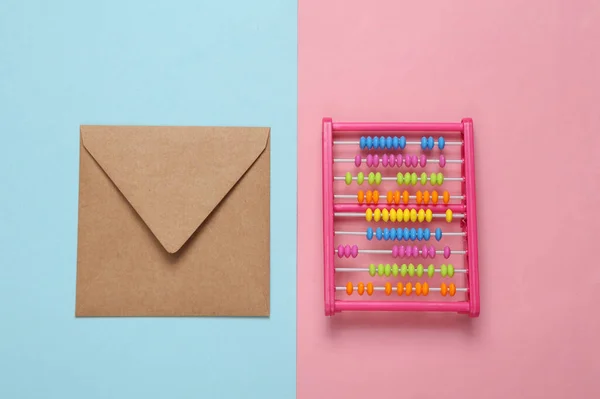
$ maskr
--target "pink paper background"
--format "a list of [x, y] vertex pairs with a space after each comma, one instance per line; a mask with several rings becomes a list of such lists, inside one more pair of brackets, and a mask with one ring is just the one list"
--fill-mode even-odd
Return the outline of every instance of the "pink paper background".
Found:
[[[535, 398], [600, 397], [600, 267], [597, 262], [600, 184], [600, 3], [591, 1], [416, 1], [300, 0], [299, 17], [298, 335], [297, 391], [299, 399], [393, 397], [420, 398]], [[320, 122], [323, 115], [346, 121], [458, 121], [467, 115], [475, 122], [482, 310], [478, 320], [452, 314], [340, 314], [326, 319], [323, 309], [321, 222]]]

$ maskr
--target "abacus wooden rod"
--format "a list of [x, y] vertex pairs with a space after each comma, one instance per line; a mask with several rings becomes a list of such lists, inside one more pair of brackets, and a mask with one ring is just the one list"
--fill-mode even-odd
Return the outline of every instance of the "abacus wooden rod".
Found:
[[427, 209], [443, 211], [449, 210], [453, 211], [453, 215], [459, 215], [465, 211], [465, 206], [461, 204], [451, 204], [445, 205], [441, 204], [427, 205], [421, 205], [413, 203], [405, 205], [401, 204], [387, 204], [383, 203], [379, 204], [366, 204], [344, 203], [334, 203], [333, 208], [334, 212], [342, 213], [353, 212], [362, 212], [364, 217], [365, 208], [377, 208], [382, 210], [385, 209], [394, 209], [398, 212], [405, 209], [420, 208], [426, 207]]
[[[357, 159], [349, 158], [334, 158], [333, 162], [336, 163], [355, 163]], [[445, 160], [446, 163], [461, 163], [465, 162], [461, 159], [448, 159], [450, 160]], [[438, 163], [441, 161], [438, 159], [427, 159], [427, 163]], [[365, 163], [367, 162], [367, 158], [361, 158], [361, 162]]]
[[[361, 143], [358, 141], [335, 141], [334, 139], [333, 144], [336, 145], [358, 145]], [[445, 145], [461, 145], [464, 143], [461, 141], [447, 141], [446, 140]], [[417, 145], [421, 146], [421, 141], [406, 141], [406, 145]]]
[[[335, 193], [334, 198], [341, 199], [356, 199], [358, 195], [354, 194], [336, 194]], [[450, 195], [449, 198], [451, 199], [458, 200], [462, 200], [466, 197], [462, 195]], [[409, 195], [408, 198], [411, 199], [417, 199], [417, 195]], [[382, 201], [385, 201], [386, 199], [385, 197], [381, 197]]]
[[[337, 272], [369, 272], [369, 268], [335, 268], [336, 273]], [[467, 273], [467, 269], [454, 269], [454, 273]], [[435, 274], [436, 273], [440, 273], [442, 269], [434, 269]], [[427, 274], [425, 272], [424, 276]], [[425, 271], [426, 272], [427, 268]]]
[[[436, 287], [430, 287], [428, 288], [430, 292], [440, 292], [442, 288]], [[468, 288], [458, 287], [456, 287], [456, 292], [468, 292]], [[385, 287], [381, 286], [374, 286], [373, 289], [375, 291], [385, 291]], [[337, 291], [346, 291], [348, 287], [344, 287], [336, 286], [335, 289]], [[393, 286], [391, 288], [392, 292], [397, 292], [397, 287]], [[411, 291], [415, 293], [415, 287], [413, 286]], [[354, 287], [354, 291], [357, 291], [357, 287]]]
[[[444, 177], [444, 181], [452, 181], [463, 182], [465, 178], [461, 177]], [[397, 181], [397, 177], [380, 177], [381, 181]], [[334, 179], [336, 181], [345, 181], [347, 177], [343, 176], [335, 176]], [[358, 180], [358, 176], [353, 176], [350, 180], [356, 181]], [[431, 177], [427, 177], [426, 181], [431, 181]], [[420, 178], [418, 178], [417, 181], [420, 181]]]
[[[334, 212], [334, 216], [337, 217], [364, 217], [366, 216], [365, 212]], [[434, 218], [445, 218], [448, 216], [445, 214], [433, 213], [432, 216]], [[452, 216], [454, 218], [464, 218], [465, 216], [464, 214], [460, 213], [453, 213]]]
[[[365, 232], [351, 231], [335, 231], [334, 234], [337, 235], [354, 235], [365, 236], [366, 234]], [[464, 232], [444, 232], [443, 235], [446, 236], [465, 236], [468, 234]]]
[[[393, 255], [393, 250], [379, 249], [359, 249], [357, 253], [358, 255], [362, 253], [365, 254], [384, 254]], [[449, 251], [449, 255], [464, 255], [468, 254], [466, 250], [452, 250], [448, 251], [440, 250], [436, 250], [433, 252], [437, 255], [447, 255]], [[422, 255], [423, 251], [418, 249], [418, 255]], [[338, 253], [338, 249], [335, 249], [333, 252]], [[404, 256], [394, 256], [397, 257], [406, 257]], [[412, 255], [415, 257], [417, 255]]]

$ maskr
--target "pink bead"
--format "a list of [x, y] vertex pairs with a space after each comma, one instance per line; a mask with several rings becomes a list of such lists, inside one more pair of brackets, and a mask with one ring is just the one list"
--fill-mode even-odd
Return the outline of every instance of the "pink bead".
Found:
[[410, 155], [406, 155], [404, 156], [405, 166], [409, 167], [412, 166], [412, 157]]
[[420, 157], [420, 166], [425, 167], [427, 163], [427, 159], [425, 155], [423, 153]]
[[397, 154], [396, 162], [397, 166], [402, 166], [402, 164], [403, 158], [401, 154]]
[[444, 249], [444, 258], [448, 259], [450, 257], [451, 251], [449, 246], [445, 246]]
[[419, 250], [417, 246], [413, 246], [412, 251], [412, 256], [417, 257], [419, 254]]
[[406, 256], [406, 248], [403, 246], [399, 246], [398, 252], [398, 256], [402, 258]]
[[351, 251], [351, 256], [354, 258], [356, 258], [358, 254], [358, 247], [357, 245], [353, 245], [351, 250], [352, 252]]
[[346, 245], [344, 249], [344, 254], [347, 258], [351, 256], [351, 249], [350, 245]]
[[392, 248], [392, 255], [394, 258], [398, 257], [398, 246], [396, 245], [395, 244]]
[[412, 166], [414, 167], [418, 166], [419, 162], [418, 160], [418, 156], [416, 155], [412, 155]]
[[371, 167], [373, 164], [373, 158], [372, 154], [368, 154], [367, 157], [367, 166]]
[[428, 254], [428, 249], [427, 245], [423, 245], [422, 249], [421, 254], [423, 258], [427, 258]]
[[434, 257], [435, 259], [436, 252], [435, 248], [432, 246], [430, 246], [429, 249], [429, 257], [433, 259]]
[[377, 154], [376, 153], [373, 157], [373, 166], [379, 166], [379, 158]]
[[359, 167], [361, 164], [361, 157], [360, 155], [356, 155], [355, 158], [355, 162], [354, 162], [356, 167]]
[[385, 154], [382, 157], [382, 165], [385, 167], [389, 166], [388, 165], [388, 156], [389, 155]]
[[444, 168], [446, 164], [446, 160], [444, 156], [445, 155], [440, 155], [439, 163], [440, 167]]
[[388, 163], [390, 167], [391, 165], [391, 167], [395, 166], [396, 162], [395, 156], [392, 154], [390, 154], [388, 158]]
[[339, 245], [338, 247], [338, 251], [337, 253], [339, 258], [342, 258], [344, 255], [344, 247], [343, 245]]

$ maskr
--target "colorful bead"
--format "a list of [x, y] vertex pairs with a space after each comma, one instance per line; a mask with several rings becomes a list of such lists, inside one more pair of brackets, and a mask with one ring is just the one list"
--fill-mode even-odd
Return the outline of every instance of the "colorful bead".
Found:
[[453, 277], [454, 273], [454, 268], [452, 264], [449, 264], [448, 267], [448, 277]]
[[345, 176], [345, 183], [348, 185], [350, 185], [352, 181], [352, 176], [350, 172], [347, 172]]
[[356, 155], [355, 158], [355, 162], [354, 162], [356, 167], [359, 167], [361, 164], [362, 160], [360, 155]]
[[424, 282], [422, 286], [422, 292], [423, 296], [427, 296], [429, 292], [429, 286], [427, 282]]
[[374, 204], [378, 204], [379, 200], [379, 192], [376, 190], [374, 190], [373, 193], [373, 202]]
[[417, 210], [413, 208], [413, 209], [410, 210], [410, 218], [411, 222], [415, 222], [417, 219]]
[[409, 230], [410, 234], [410, 240], [414, 241], [416, 238], [417, 232], [415, 228], [412, 228]]
[[371, 149], [373, 148], [373, 145], [372, 138], [373, 137], [370, 136], [366, 137], [366, 148]]
[[406, 208], [403, 211], [403, 216], [404, 222], [406, 222], [410, 221], [410, 209]]
[[444, 283], [442, 283], [440, 289], [441, 287], [440, 292], [442, 296], [446, 296], [447, 294], [447, 285]]
[[361, 190], [359, 190], [357, 194], [357, 200], [359, 204], [362, 204], [364, 200], [364, 192]]
[[406, 276], [408, 269], [406, 264], [402, 264], [400, 269], [400, 273], [402, 277]]
[[412, 263], [408, 265], [408, 272], [409, 276], [413, 277], [415, 273], [415, 268], [413, 264]]
[[410, 238], [410, 229], [406, 227], [403, 230], [403, 234], [404, 240], [408, 241]]
[[376, 272], [376, 268], [374, 264], [370, 264], [369, 269], [369, 273], [371, 276], [375, 276]]
[[406, 138], [405, 136], [401, 136], [399, 139], [399, 147], [400, 149], [404, 149], [406, 145]]
[[345, 245], [344, 250], [344, 254], [347, 259], [349, 257], [351, 253], [351, 249], [350, 245]]
[[394, 194], [394, 202], [395, 204], [399, 204], [400, 202], [400, 193], [399, 191], [395, 191]]
[[402, 167], [403, 160], [403, 156], [401, 154], [397, 154], [396, 157], [396, 165], [400, 167], [401, 165]]
[[422, 171], [420, 179], [420, 183], [423, 185], [426, 185], [427, 183], [427, 173], [423, 172]]
[[346, 291], [348, 295], [351, 295], [353, 292], [353, 286], [351, 282], [348, 282], [346, 287]]
[[448, 191], [444, 191], [443, 196], [443, 200], [444, 204], [448, 204], [450, 199], [450, 196]]
[[375, 209], [373, 213], [373, 217], [375, 222], [379, 222], [381, 217], [381, 211], [378, 207], [377, 209]]
[[384, 268], [384, 272], [385, 276], [390, 276], [391, 272], [391, 268], [390, 264], [386, 264]]
[[397, 214], [396, 210], [392, 208], [391, 210], [390, 208], [390, 221], [392, 222], [396, 222], [397, 218]]
[[366, 232], [366, 236], [368, 240], [372, 240], [373, 236], [373, 229], [370, 227], [368, 227]]
[[450, 296], [454, 296], [456, 292], [456, 287], [454, 283], [450, 283], [449, 288], [449, 292]]
[[379, 226], [376, 230], [375, 234], [377, 239], [377, 240], [381, 240], [382, 238], [382, 230]]
[[439, 162], [440, 167], [444, 168], [446, 164], [446, 160], [444, 155], [440, 155]]
[[419, 255], [419, 250], [417, 246], [416, 245], [412, 247], [412, 256], [416, 257], [417, 256]]
[[385, 149], [386, 147], [386, 138], [383, 136], [382, 135], [379, 139], [380, 147], [381, 149]]
[[366, 163], [368, 167], [374, 166], [373, 165], [373, 156], [372, 154], [368, 154], [366, 158]]
[[392, 204], [393, 202], [393, 192], [389, 191], [388, 190], [386, 197], [386, 201], [388, 205]]
[[445, 218], [448, 223], [452, 222], [453, 217], [452, 210], [448, 209], [446, 211], [446, 216]]
[[427, 139], [424, 135], [421, 139], [421, 148], [422, 150], [426, 150], [428, 147]]
[[356, 258], [358, 255], [358, 247], [357, 245], [353, 245], [352, 248], [351, 256], [354, 258]]
[[362, 185], [364, 181], [364, 176], [363, 172], [359, 172], [357, 175], [357, 183], [360, 185]]
[[392, 137], [390, 136], [389, 135], [386, 139], [386, 147], [389, 149], [393, 148], [392, 147]]
[[438, 185], [442, 186], [441, 185], [443, 184], [444, 178], [443, 174], [440, 172], [438, 172], [437, 175], [437, 181]]
[[388, 165], [388, 156], [389, 155], [385, 154], [382, 157], [382, 162], [381, 160], [382, 166], [387, 167]]
[[443, 150], [445, 146], [445, 141], [443, 137], [444, 136], [440, 136], [438, 139], [438, 146], [440, 150]]
[[384, 265], [380, 264], [379, 264], [377, 268], [377, 273], [379, 276], [383, 276], [384, 272]]
[[[390, 233], [388, 228], [385, 228], [383, 231], [383, 237], [386, 241], [390, 239]], [[388, 211], [384, 209], [384, 212], [386, 212]], [[388, 221], [386, 220], [384, 218], [384, 221]]]
[[362, 137], [361, 135], [359, 143], [360, 147], [360, 148], [364, 150], [367, 146], [366, 138], [363, 135]]
[[410, 185], [411, 179], [411, 174], [409, 172], [405, 172], [404, 177], [404, 183], [408, 185], [409, 183]]
[[379, 147], [379, 137], [375, 136], [376, 137], [373, 137], [372, 141], [373, 147], [374, 149], [378, 149]]
[[424, 240], [423, 239], [423, 230], [422, 228], [418, 228], [417, 233], [417, 239], [420, 241]]
[[394, 150], [398, 149], [399, 142], [398, 137], [397, 138], [396, 136], [392, 138], [392, 146]]
[[367, 190], [366, 193], [366, 203], [369, 204], [372, 202], [372, 192], [371, 190]]
[[388, 165], [392, 167], [395, 166], [395, 162], [396, 162], [394, 154], [390, 154], [388, 158]]
[[434, 276], [435, 270], [433, 263], [432, 265], [431, 263], [428, 267], [427, 271], [428, 275], [430, 278]]
[[425, 219], [425, 210], [423, 209], [419, 209], [418, 214], [418, 220], [419, 222], [423, 222]]
[[375, 181], [377, 185], [381, 184], [382, 180], [382, 176], [380, 172], [377, 172], [375, 175]]
[[423, 203], [425, 204], [429, 204], [430, 196], [430, 195], [429, 191], [424, 191], [423, 196]]
[[428, 250], [427, 245], [423, 245], [421, 253], [423, 258], [427, 258], [428, 254]]
[[431, 222], [433, 218], [433, 214], [430, 208], [425, 211], [425, 218], [426, 222]]
[[420, 190], [416, 192], [416, 203], [420, 205], [422, 202], [422, 195], [423, 195], [421, 191]]
[[451, 253], [450, 247], [449, 246], [445, 246], [443, 252], [444, 258], [448, 259], [450, 257]]
[[433, 204], [437, 204], [438, 202], [438, 195], [437, 191], [433, 190], [432, 193], [432, 202]]
[[415, 285], [415, 292], [417, 296], [420, 296], [422, 291], [422, 287], [420, 282], [417, 282]]
[[419, 163], [421, 167], [425, 167], [427, 163], [427, 159], [425, 155], [423, 153], [420, 157], [419, 161], [420, 161]]
[[430, 136], [427, 141], [428, 149], [433, 149], [435, 144], [434, 143], [434, 138], [431, 136]]
[[368, 283], [367, 286], [367, 293], [370, 297], [373, 293], [373, 285], [372, 283]]
[[437, 174], [435, 173], [431, 173], [430, 178], [431, 185], [436, 185], [437, 183]]
[[357, 288], [358, 294], [362, 296], [364, 294], [364, 290], [365, 288], [364, 283], [360, 282], [359, 284], [358, 282], [358, 290]]
[[428, 252], [429, 257], [433, 259], [436, 255], [436, 251], [434, 247], [432, 246], [430, 246], [428, 251], [429, 253]]
[[337, 254], [339, 258], [342, 258], [344, 255], [344, 247], [343, 245], [339, 245], [337, 250]]
[[399, 247], [395, 245], [392, 248], [392, 255], [394, 258], [398, 257], [399, 249]]
[[424, 268], [422, 264], [419, 264], [416, 269], [416, 273], [418, 277], [422, 277], [422, 276], [424, 272]]
[[[396, 240], [396, 229], [392, 228], [390, 230], [390, 238], [392, 241]], [[391, 217], [391, 213], [390, 211], [390, 215]]]
[[395, 278], [398, 274], [399, 270], [399, 268], [397, 264], [393, 264], [392, 267], [392, 274]]
[[[425, 228], [424, 231], [423, 235], [425, 240], [428, 241], [430, 238], [430, 232], [429, 228]], [[427, 219], [427, 213], [431, 210], [427, 210], [426, 213], [426, 219], [429, 223], [431, 220], [432, 219]]]
[[407, 256], [409, 256], [406, 253], [406, 248], [403, 246], [398, 246], [398, 248], [397, 252], [398, 256], [402, 258], [402, 257]]
[[410, 196], [408, 191], [406, 190], [404, 190], [402, 194], [402, 199], [404, 204], [407, 205], [409, 202], [409, 196]]
[[412, 165], [413, 167], [417, 167], [419, 163], [419, 157], [416, 155], [412, 155]]
[[365, 215], [366, 217], [366, 221], [370, 222], [372, 220], [373, 216], [373, 212], [371, 208], [368, 208], [366, 211]]
[[387, 296], [391, 295], [392, 291], [392, 287], [390, 282], [386, 282], [385, 285], [385, 292]]
[[398, 185], [402, 185], [403, 183], [403, 174], [400, 172], [398, 172], [397, 175], [397, 183]]
[[418, 178], [417, 174], [414, 171], [411, 175], [411, 183], [413, 186], [416, 185]]
[[368, 176], [368, 182], [371, 186], [374, 183], [375, 179], [375, 174], [374, 172], [370, 172]]
[[403, 292], [403, 284], [400, 282], [398, 282], [396, 286], [397, 288], [397, 292], [398, 296], [401, 296]]
[[412, 286], [411, 282], [407, 282], [405, 286], [406, 295], [409, 296], [412, 294]]
[[435, 237], [438, 242], [441, 240], [442, 236], [442, 232], [441, 228], [437, 227], [439, 228], [436, 228], [435, 233]]
[[442, 277], [446, 277], [447, 273], [447, 266], [444, 264], [443, 263], [440, 267], [440, 274]]

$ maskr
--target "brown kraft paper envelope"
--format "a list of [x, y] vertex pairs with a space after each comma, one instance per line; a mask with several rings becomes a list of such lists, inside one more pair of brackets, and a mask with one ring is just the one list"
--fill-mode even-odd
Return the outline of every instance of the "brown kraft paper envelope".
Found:
[[76, 303], [76, 316], [268, 316], [270, 309], [270, 129], [255, 127], [169, 127], [147, 126], [80, 126], [80, 171]]

